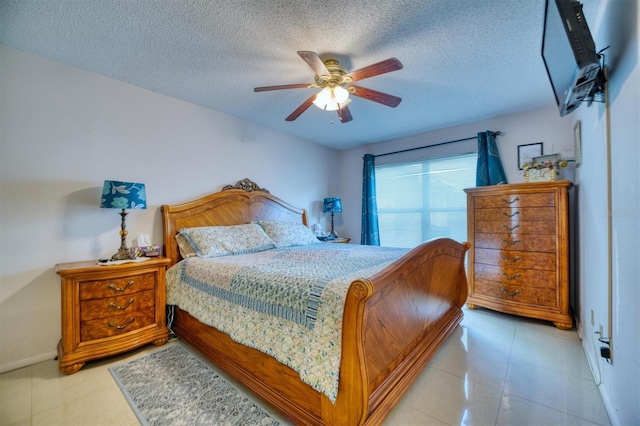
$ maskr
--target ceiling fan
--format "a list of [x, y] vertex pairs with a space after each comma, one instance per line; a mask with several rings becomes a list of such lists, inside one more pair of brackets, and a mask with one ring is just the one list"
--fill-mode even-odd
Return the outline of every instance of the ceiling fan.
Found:
[[298, 55], [315, 71], [315, 82], [308, 84], [293, 84], [258, 87], [254, 88], [254, 92], [301, 88], [321, 88], [321, 91], [311, 96], [305, 101], [284, 120], [292, 121], [297, 118], [313, 104], [324, 110], [336, 111], [341, 122], [345, 123], [352, 120], [352, 116], [348, 106], [351, 100], [349, 94], [391, 107], [395, 107], [401, 102], [401, 98], [385, 93], [355, 85], [351, 83], [382, 74], [402, 69], [404, 65], [396, 58], [392, 58], [349, 72], [334, 59], [322, 60], [315, 52], [307, 51], [297, 51]]

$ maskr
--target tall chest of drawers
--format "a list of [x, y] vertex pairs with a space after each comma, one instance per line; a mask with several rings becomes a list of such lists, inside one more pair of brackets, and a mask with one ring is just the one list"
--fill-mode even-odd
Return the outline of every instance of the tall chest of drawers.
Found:
[[559, 329], [570, 329], [574, 325], [570, 309], [569, 197], [570, 180], [532, 183], [499, 185], [466, 189], [468, 214], [468, 239], [473, 244], [468, 257], [469, 293], [467, 304], [470, 309], [482, 307], [507, 313], [551, 321]]
[[126, 263], [118, 265], [97, 265], [95, 261], [65, 263], [56, 265], [55, 272], [61, 276], [61, 315], [62, 337], [58, 345], [59, 370], [66, 374], [72, 374], [82, 368], [87, 361], [123, 352], [150, 343], [161, 345], [167, 342], [169, 332], [166, 326], [165, 309], [165, 270], [170, 261], [165, 258], [155, 258], [140, 262]]

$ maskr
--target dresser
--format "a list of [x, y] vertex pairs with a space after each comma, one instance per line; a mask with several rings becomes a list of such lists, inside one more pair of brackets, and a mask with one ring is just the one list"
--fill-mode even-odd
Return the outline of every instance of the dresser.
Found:
[[66, 374], [75, 373], [84, 366], [85, 362], [123, 352], [150, 343], [161, 345], [167, 342], [169, 333], [166, 326], [165, 307], [165, 272], [170, 259], [161, 258], [151, 258], [142, 262], [134, 262], [115, 265], [100, 265], [95, 261], [65, 263], [56, 265], [55, 270], [61, 278], [61, 327], [62, 336], [58, 346], [59, 370]]
[[472, 245], [468, 258], [469, 292], [467, 304], [470, 309], [483, 307], [502, 312], [550, 321], [559, 329], [570, 329], [574, 325], [570, 308], [569, 199], [570, 180], [545, 182], [499, 185], [465, 189], [467, 196], [468, 220], [468, 238]]

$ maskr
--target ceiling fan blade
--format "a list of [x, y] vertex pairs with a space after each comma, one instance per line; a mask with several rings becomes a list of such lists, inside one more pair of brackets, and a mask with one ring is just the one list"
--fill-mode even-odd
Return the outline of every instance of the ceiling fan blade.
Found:
[[258, 87], [254, 88], [254, 92], [259, 92], [277, 90], [287, 89], [304, 88], [308, 88], [313, 87], [313, 85], [307, 84], [301, 83], [303, 84], [294, 84], [280, 85], [270, 86]]
[[383, 104], [390, 107], [395, 107], [400, 104], [402, 99], [398, 97], [388, 94], [371, 89], [359, 86], [352, 85], [347, 88], [351, 94], [368, 100]]
[[344, 106], [344, 107], [338, 110], [338, 116], [340, 120], [342, 123], [346, 123], [352, 120], [353, 118], [348, 107], [349, 106]]
[[312, 105], [317, 95], [318, 94], [314, 94], [304, 102], [285, 119], [285, 121], [293, 121], [296, 119], [305, 111]]
[[345, 75], [345, 79], [349, 78], [353, 81], [357, 81], [372, 77], [378, 75], [402, 69], [403, 67], [402, 63], [396, 58], [391, 58], [368, 66], [351, 72]]
[[325, 76], [330, 79], [331, 74], [323, 62], [315, 52], [307, 51], [297, 51], [298, 55], [312, 68], [316, 75], [321, 76]]

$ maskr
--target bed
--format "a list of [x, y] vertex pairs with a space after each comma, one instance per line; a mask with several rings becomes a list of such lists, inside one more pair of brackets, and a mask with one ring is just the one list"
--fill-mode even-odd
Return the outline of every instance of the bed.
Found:
[[[236, 341], [227, 334], [196, 319], [189, 311], [178, 306], [173, 307], [172, 331], [245, 386], [297, 424], [338, 425], [381, 424], [437, 350], [462, 319], [462, 308], [467, 296], [467, 284], [463, 260], [470, 244], [446, 239], [437, 239], [422, 244], [368, 276], [355, 279], [346, 287], [341, 322], [339, 369], [336, 395], [331, 397], [301, 379], [299, 372], [268, 354]], [[238, 225], [270, 221], [308, 225], [307, 211], [292, 206], [250, 180], [245, 179], [220, 191], [183, 204], [162, 206], [165, 255], [170, 258], [172, 267], [179, 268], [187, 259], [182, 259], [176, 238], [181, 229]], [[334, 250], [343, 244], [320, 243]]]

